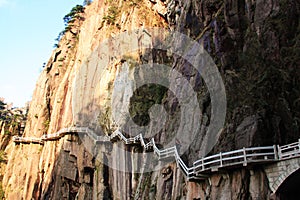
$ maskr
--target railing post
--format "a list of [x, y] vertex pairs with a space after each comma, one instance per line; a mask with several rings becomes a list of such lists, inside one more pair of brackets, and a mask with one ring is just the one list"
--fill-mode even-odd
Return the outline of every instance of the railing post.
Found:
[[274, 152], [274, 156], [275, 160], [278, 160], [278, 156], [277, 145], [273, 145]]
[[175, 150], [173, 155], [174, 155], [177, 166], [178, 169], [179, 165], [179, 164], [177, 156], [177, 151], [175, 146]]
[[220, 152], [220, 167], [223, 167], [222, 156], [222, 152]]
[[247, 148], [243, 147], [243, 153], [244, 161], [243, 166], [247, 166], [247, 160], [246, 153], [246, 149]]
[[202, 167], [203, 172], [205, 168], [204, 165], [204, 158], [203, 156], [201, 161]]
[[299, 149], [298, 148], [300, 154], [300, 137], [298, 140], [298, 147]]
[[282, 159], [282, 155], [280, 146], [278, 144], [277, 146], [278, 156], [278, 160], [281, 160]]

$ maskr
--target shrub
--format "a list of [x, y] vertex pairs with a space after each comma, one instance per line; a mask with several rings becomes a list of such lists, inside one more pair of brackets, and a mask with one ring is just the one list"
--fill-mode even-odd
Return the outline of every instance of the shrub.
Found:
[[68, 14], [64, 16], [63, 20], [64, 20], [66, 27], [69, 23], [73, 23], [76, 19], [81, 19], [81, 13], [84, 13], [85, 8], [83, 8], [85, 7], [81, 5], [77, 5], [71, 9], [70, 13], [68, 13]]
[[108, 13], [105, 17], [104, 15], [103, 19], [105, 22], [106, 20], [108, 24], [110, 24], [114, 25], [117, 17], [119, 13], [118, 7], [114, 6], [111, 6], [110, 8], [109, 6]]
[[5, 105], [7, 105], [2, 101], [0, 99], [0, 110], [1, 110], [5, 109]]
[[62, 57], [57, 60], [60, 62], [61, 62], [65, 60], [65, 59], [66, 58]]
[[92, 0], [84, 0], [83, 5], [86, 6], [87, 4], [87, 6], [91, 4], [92, 2]]
[[[63, 19], [65, 24], [65, 29], [59, 33], [58, 37], [55, 40], [59, 42], [66, 32], [70, 31], [74, 25], [72, 24], [77, 20], [81, 20], [83, 19], [81, 14], [84, 13], [85, 7], [81, 5], [76, 5], [76, 6], [72, 8], [70, 12], [66, 15], [65, 15]], [[58, 44], [55, 44], [54, 47], [57, 48], [59, 47]]]
[[0, 163], [3, 162], [4, 162], [8, 159], [6, 159], [6, 154], [2, 149], [0, 152]]
[[5, 130], [4, 134], [6, 135], [10, 135], [12, 133], [8, 130]]
[[3, 189], [2, 183], [0, 183], [0, 200], [5, 199], [5, 191]]
[[50, 120], [47, 120], [43, 122], [44, 127], [46, 132], [48, 131], [50, 123]]

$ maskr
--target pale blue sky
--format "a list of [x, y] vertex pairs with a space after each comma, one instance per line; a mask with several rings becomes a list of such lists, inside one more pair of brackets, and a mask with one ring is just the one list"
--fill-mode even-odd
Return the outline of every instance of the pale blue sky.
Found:
[[4, 97], [7, 102], [13, 102], [15, 106], [23, 106], [25, 102], [30, 100], [38, 77], [41, 71], [43, 63], [48, 61], [55, 43], [55, 39], [64, 28], [63, 17], [77, 4], [82, 4], [83, 0], [0, 0], [0, 97]]

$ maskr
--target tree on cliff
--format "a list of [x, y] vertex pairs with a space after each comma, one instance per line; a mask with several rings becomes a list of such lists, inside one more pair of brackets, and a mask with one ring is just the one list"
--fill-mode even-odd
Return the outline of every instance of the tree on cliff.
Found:
[[77, 5], [71, 9], [70, 13], [68, 13], [68, 14], [64, 16], [63, 20], [64, 20], [66, 26], [67, 26], [71, 23], [72, 23], [77, 19], [82, 19], [81, 14], [82, 12], [83, 14], [85, 9], [84, 6], [80, 5]]
[[0, 102], [0, 110], [1, 110], [5, 109], [5, 105], [6, 105], [1, 99]]
[[[71, 30], [74, 26], [74, 22], [77, 20], [83, 20], [82, 13], [84, 13], [85, 7], [81, 5], [75, 5], [68, 14], [64, 16], [63, 21], [64, 19], [65, 26], [66, 26], [64, 30], [60, 32], [58, 36], [55, 40], [59, 42], [63, 36], [66, 32], [71, 31]], [[58, 44], [53, 45], [56, 47], [58, 47]], [[75, 34], [74, 32], [73, 34]]]
[[92, 3], [92, 0], [84, 0], [83, 4], [84, 6], [89, 5]]

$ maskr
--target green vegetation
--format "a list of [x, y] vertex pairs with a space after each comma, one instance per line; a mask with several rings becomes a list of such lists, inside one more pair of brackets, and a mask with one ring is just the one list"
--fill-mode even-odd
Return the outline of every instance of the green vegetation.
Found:
[[41, 153], [43, 149], [43, 146], [40, 146], [38, 149], [38, 153]]
[[43, 122], [43, 125], [45, 129], [45, 132], [47, 132], [49, 128], [50, 122], [50, 120], [47, 120]]
[[0, 110], [1, 110], [5, 109], [5, 105], [7, 105], [2, 101], [0, 99]]
[[120, 11], [117, 6], [115, 6], [113, 5], [109, 7], [107, 15], [103, 17], [103, 21], [105, 21], [109, 24], [114, 25], [119, 13], [120, 13]]
[[129, 111], [131, 116], [135, 123], [136, 123], [141, 126], [147, 125], [150, 121], [150, 118], [148, 114], [149, 109], [155, 104], [161, 104], [163, 99], [166, 95], [168, 89], [166, 87], [159, 85], [153, 84], [149, 84], [141, 87], [136, 90], [133, 95], [130, 99], [130, 104]]
[[92, 2], [92, 0], [84, 0], [83, 5], [86, 6], [90, 5]]
[[[146, 193], [149, 193], [149, 188], [151, 188], [151, 178], [152, 172], [148, 172], [144, 174], [143, 180], [140, 190]], [[154, 190], [150, 191], [153, 192], [153, 191]]]
[[0, 200], [5, 199], [5, 191], [3, 189], [2, 183], [0, 183]]
[[141, 1], [137, 0], [130, 0], [129, 6], [130, 4], [130, 6], [134, 6], [139, 5], [137, 4]]
[[65, 60], [65, 59], [66, 58], [62, 57], [57, 60], [60, 62], [61, 62]]
[[[103, 22], [107, 22], [107, 24], [112, 25], [116, 25], [118, 29], [119, 27], [120, 29], [120, 25], [116, 23], [116, 21], [119, 16], [121, 12], [121, 10], [124, 11], [130, 10], [130, 8], [135, 6], [139, 5], [140, 1], [139, 0], [135, 0], [125, 1], [123, 2], [122, 7], [118, 7], [120, 6], [115, 1], [111, 0], [106, 0], [105, 3], [105, 4], [110, 6], [108, 9], [107, 13], [103, 18]], [[147, 13], [147, 10], [142, 10], [145, 11], [141, 14], [143, 14]]]
[[[53, 45], [53, 48], [59, 48], [60, 47], [57, 43]], [[58, 38], [54, 39], [57, 41], [59, 41], [60, 40], [62, 36], [59, 35]]]
[[7, 160], [6, 155], [6, 154], [2, 149], [0, 152], [0, 163], [5, 162]]
[[152, 184], [149, 190], [150, 193], [152, 193], [156, 194], [156, 185], [153, 184], [153, 186]]
[[111, 109], [108, 107], [107, 107], [103, 109], [100, 113], [98, 117], [98, 121], [101, 127], [105, 134], [110, 134], [111, 128], [111, 123], [110, 119], [111, 113]]
[[[63, 19], [65, 24], [65, 29], [59, 33], [58, 37], [54, 40], [59, 41], [60, 41], [63, 36], [64, 36], [66, 32], [71, 31], [74, 26], [75, 26], [75, 22], [78, 20], [83, 20], [82, 14], [83, 14], [85, 9], [84, 6], [80, 5], [75, 5], [67, 15], [65, 15]], [[59, 45], [57, 44], [55, 44], [54, 47], [59, 47]], [[86, 1], [89, 2], [91, 1]]]
[[[21, 124], [25, 121], [27, 117], [25, 113], [25, 116], [22, 111], [17, 109], [16, 110], [12, 109], [13, 110], [7, 110], [5, 107], [6, 104], [1, 101], [0, 99], [0, 105], [2, 106], [0, 110], [0, 116], [1, 128], [3, 129], [3, 133], [6, 139], [11, 137], [7, 137], [15, 134], [20, 131], [21, 127]], [[0, 163], [2, 161], [1, 157], [0, 159]], [[3, 154], [0, 155], [1, 156], [3, 156]]]
[[5, 130], [4, 133], [6, 135], [10, 135], [12, 133], [8, 130]]
[[83, 11], [85, 10], [84, 6], [80, 5], [77, 5], [71, 9], [70, 13], [68, 13], [68, 14], [64, 16], [63, 20], [64, 20], [66, 26], [70, 25], [72, 23], [77, 19], [82, 19], [82, 18], [81, 14], [85, 12]]

